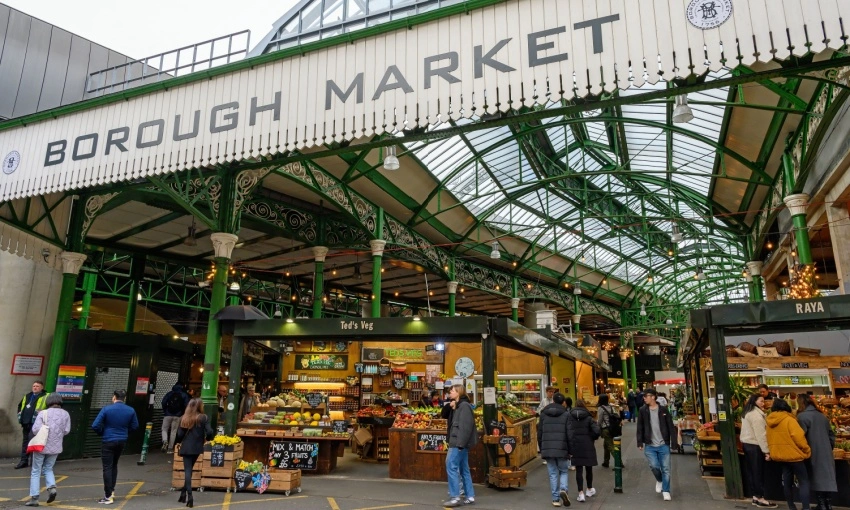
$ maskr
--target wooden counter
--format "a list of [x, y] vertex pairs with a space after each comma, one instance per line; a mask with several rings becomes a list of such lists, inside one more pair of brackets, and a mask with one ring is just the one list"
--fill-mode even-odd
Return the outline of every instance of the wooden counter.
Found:
[[304, 470], [302, 474], [330, 474], [336, 467], [338, 457], [342, 457], [349, 440], [348, 438], [332, 437], [288, 437], [266, 436], [239, 435], [244, 443], [244, 459], [248, 462], [258, 460], [264, 463], [268, 463], [270, 445], [271, 441], [315, 442], [319, 444], [319, 452], [315, 470]]
[[[537, 457], [538, 453], [537, 448], [537, 427], [538, 419], [535, 417], [530, 417], [516, 422], [512, 424], [506, 420], [507, 426], [507, 435], [517, 437], [517, 442], [516, 449], [510, 456], [510, 466], [520, 467]], [[506, 462], [503, 456], [499, 460], [499, 466], [505, 466]]]
[[[445, 465], [447, 451], [423, 451], [420, 445], [420, 434], [446, 434], [446, 430], [408, 429], [391, 428], [389, 432], [390, 449], [389, 462], [389, 478], [431, 481], [447, 481]], [[469, 453], [469, 465], [473, 483], [485, 483], [486, 479], [485, 458], [484, 444], [480, 441]]]

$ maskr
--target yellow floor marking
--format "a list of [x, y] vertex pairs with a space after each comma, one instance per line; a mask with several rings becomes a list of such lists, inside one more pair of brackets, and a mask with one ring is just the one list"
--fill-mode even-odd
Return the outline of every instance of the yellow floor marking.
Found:
[[[308, 496], [294, 496], [286, 497], [271, 498], [257, 499], [241, 501], [232, 501], [230, 506], [254, 503], [258, 503], [262, 504], [275, 501], [284, 501], [302, 498], [306, 498]], [[221, 507], [223, 503], [216, 503], [212, 504], [207, 504], [201, 505], [195, 504], [193, 508], [204, 508]], [[185, 510], [185, 506], [168, 509], [169, 510]]]
[[[121, 503], [116, 509], [122, 509], [131, 498], [137, 497], [137, 493], [142, 486], [144, 485], [145, 481], [141, 481], [136, 483], [136, 484], [129, 492]], [[144, 495], [139, 495], [142, 496]]]
[[[27, 496], [19, 500], [19, 502], [25, 502], [30, 499], [29, 492], [29, 488], [22, 488], [18, 490], [23, 490], [27, 491]], [[68, 475], [64, 475], [56, 477], [56, 482], [57, 484], [63, 481], [68, 478]], [[46, 492], [46, 486], [40, 489], [40, 494]], [[13, 488], [9, 490], [16, 490], [16, 488]]]
[[232, 492], [227, 492], [223, 503], [221, 508], [225, 509], [229, 508], [230, 504], [231, 504]]
[[334, 498], [330, 497], [327, 498], [327, 499], [330, 506], [332, 510], [340, 510], [340, 509], [336, 502]]
[[380, 506], [373, 507], [369, 507], [357, 509], [354, 510], [377, 510], [395, 508], [410, 506], [412, 506], [412, 504], [396, 504], [392, 505]]
[[29, 476], [22, 476], [18, 477], [0, 477], [0, 480], [11, 480], [24, 479], [28, 479], [31, 477]]

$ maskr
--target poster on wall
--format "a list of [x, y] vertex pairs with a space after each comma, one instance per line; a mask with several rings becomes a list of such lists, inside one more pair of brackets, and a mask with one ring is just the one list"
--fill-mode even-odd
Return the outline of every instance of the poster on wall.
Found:
[[11, 372], [12, 375], [41, 375], [44, 361], [44, 356], [37, 355], [15, 354], [13, 357], [13, 362]]
[[348, 342], [344, 341], [311, 341], [310, 352], [340, 353], [345, 353], [348, 349]]
[[86, 366], [59, 365], [56, 390], [64, 401], [78, 401], [82, 399], [86, 373]]
[[135, 395], [143, 395], [147, 394], [150, 379], [146, 377], [137, 377], [137, 380], [135, 390]]
[[295, 357], [295, 370], [348, 370], [348, 355], [326, 354], [297, 354]]
[[363, 348], [363, 355], [362, 359], [365, 361], [378, 361], [383, 358], [387, 358], [391, 361], [413, 363], [444, 363], [444, 351], [426, 351], [424, 347], [419, 348]]

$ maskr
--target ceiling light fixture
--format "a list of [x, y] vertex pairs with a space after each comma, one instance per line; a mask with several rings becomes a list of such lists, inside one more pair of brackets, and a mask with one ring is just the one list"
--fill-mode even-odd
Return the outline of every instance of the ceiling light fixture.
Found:
[[675, 243], [678, 244], [682, 242], [683, 240], [683, 236], [680, 231], [678, 225], [675, 223], [673, 223], [672, 228], [671, 240]]
[[645, 304], [641, 304], [640, 311], [640, 316], [646, 316], [647, 314], [646, 307], [645, 309]]
[[230, 290], [235, 291], [239, 291], [241, 287], [239, 283], [234, 281], [230, 286]]
[[196, 229], [194, 216], [192, 220], [192, 225], [188, 229], [188, 233], [186, 238], [184, 241], [184, 245], [189, 246], [197, 246], [196, 233]]
[[383, 167], [385, 170], [392, 171], [398, 170], [400, 168], [400, 164], [398, 158], [396, 154], [396, 147], [393, 145], [386, 147], [386, 150], [383, 162]]
[[421, 317], [419, 315], [415, 315], [414, 317], [413, 315], [413, 321], [421, 321]]
[[499, 246], [498, 242], [494, 240], [491, 245], [492, 249], [490, 254], [490, 258], [493, 259], [497, 260], [501, 258], [501, 255], [499, 250]]
[[694, 276], [695, 280], [699, 281], [703, 281], [707, 279], [707, 277], [703, 270], [702, 266], [697, 266], [696, 271]]
[[576, 283], [573, 290], [573, 294], [576, 295], [581, 295], [582, 293], [581, 289], [580, 282], [576, 282]]
[[273, 315], [274, 318], [281, 318], [282, 316], [282, 312], [279, 306], [276, 306]]
[[675, 105], [672, 116], [672, 122], [678, 124], [691, 122], [694, 118], [693, 110], [689, 107], [688, 102], [687, 95], [683, 94], [676, 97], [675, 101]]
[[673, 324], [673, 320], [672, 319], [668, 317], [665, 322], [667, 326], [668, 325], [672, 325]]

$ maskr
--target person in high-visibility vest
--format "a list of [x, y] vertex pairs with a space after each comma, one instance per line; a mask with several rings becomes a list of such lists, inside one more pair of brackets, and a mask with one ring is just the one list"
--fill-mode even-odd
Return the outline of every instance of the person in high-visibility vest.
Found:
[[18, 420], [22, 427], [23, 435], [22, 447], [20, 460], [14, 469], [22, 469], [28, 467], [29, 457], [27, 450], [28, 444], [31, 438], [32, 427], [38, 413], [46, 408], [46, 398], [49, 394], [44, 391], [44, 385], [42, 381], [38, 380], [32, 384], [32, 391], [24, 396], [19, 404], [18, 413]]

